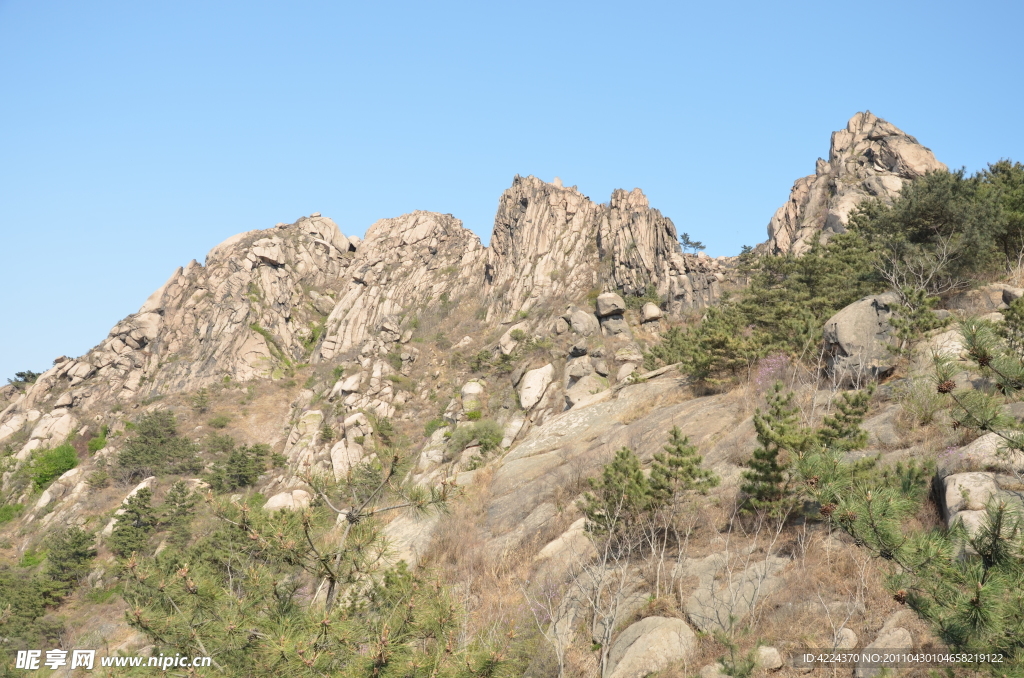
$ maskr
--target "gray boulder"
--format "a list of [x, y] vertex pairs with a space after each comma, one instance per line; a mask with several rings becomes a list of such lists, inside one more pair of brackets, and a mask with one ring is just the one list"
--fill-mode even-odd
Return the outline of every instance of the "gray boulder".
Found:
[[602, 293], [597, 298], [597, 311], [596, 315], [601, 318], [624, 313], [626, 309], [625, 303], [620, 295], [613, 293]]
[[526, 372], [519, 385], [520, 393], [520, 403], [524, 410], [528, 410], [538, 403], [553, 379], [554, 375], [554, 365], [548, 364], [543, 367]]
[[827, 358], [827, 366], [830, 373], [844, 383], [860, 384], [869, 379], [876, 379], [891, 373], [895, 366], [895, 356], [887, 349], [894, 330], [889, 322], [899, 298], [893, 291], [882, 294], [870, 296], [853, 303], [841, 310], [826, 322], [824, 328], [824, 339]]
[[622, 314], [616, 314], [603, 317], [600, 320], [601, 327], [605, 335], [614, 336], [624, 334], [629, 334], [629, 327]]
[[578, 309], [570, 311], [566, 318], [573, 330], [585, 337], [590, 336], [598, 332], [600, 327], [597, 318], [591, 313]]
[[663, 313], [659, 306], [650, 302], [646, 302], [642, 308], [642, 322], [645, 323], [658, 320], [663, 317]]
[[661, 617], [648, 617], [629, 626], [613, 643], [608, 659], [611, 678], [642, 678], [665, 668], [671, 663], [688, 658], [693, 655], [696, 645], [696, 635], [682, 619]]

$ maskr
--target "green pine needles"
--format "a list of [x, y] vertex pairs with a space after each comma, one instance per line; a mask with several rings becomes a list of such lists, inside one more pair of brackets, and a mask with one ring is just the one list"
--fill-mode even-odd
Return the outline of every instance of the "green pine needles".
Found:
[[754, 416], [754, 424], [759, 445], [746, 465], [748, 469], [743, 475], [746, 482], [742, 484], [741, 490], [747, 497], [744, 507], [748, 510], [768, 510], [772, 512], [787, 512], [791, 498], [789, 490], [793, 479], [790, 469], [798, 456], [805, 452], [813, 438], [809, 430], [799, 424], [799, 410], [793, 403], [793, 392], [784, 393], [782, 382], [776, 382], [772, 392], [768, 394], [766, 410], [757, 410]]
[[669, 432], [669, 440], [662, 453], [655, 453], [649, 477], [643, 471], [640, 460], [633, 451], [625, 447], [619, 450], [611, 462], [605, 466], [600, 477], [590, 479], [591, 492], [585, 494], [579, 505], [587, 521], [588, 529], [595, 534], [611, 534], [625, 532], [642, 522], [650, 519], [652, 515], [669, 507], [685, 493], [692, 490], [702, 493], [719, 484], [720, 480], [712, 471], [701, 466], [703, 459], [677, 426]]

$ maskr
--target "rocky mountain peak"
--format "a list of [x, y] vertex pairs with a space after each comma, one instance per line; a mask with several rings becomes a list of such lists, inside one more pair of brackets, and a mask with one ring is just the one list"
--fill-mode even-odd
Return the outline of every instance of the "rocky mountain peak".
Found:
[[535, 177], [518, 177], [500, 199], [486, 265], [488, 315], [509, 323], [517, 315], [554, 298], [580, 298], [592, 290], [642, 294], [650, 287], [667, 298], [670, 312], [706, 306], [718, 297], [715, 264], [707, 259], [682, 254], [673, 222], [651, 207], [640, 189], [614, 191], [608, 204], [596, 204], [575, 188], [546, 183]]
[[792, 187], [789, 200], [776, 211], [768, 226], [767, 252], [771, 254], [801, 253], [809, 249], [815, 236], [844, 232], [851, 212], [863, 200], [874, 198], [890, 201], [902, 188], [905, 183], [930, 171], [945, 170], [946, 166], [937, 160], [929, 149], [892, 124], [867, 111], [855, 113], [845, 128], [832, 134], [828, 161], [818, 158], [814, 174], [797, 180]]

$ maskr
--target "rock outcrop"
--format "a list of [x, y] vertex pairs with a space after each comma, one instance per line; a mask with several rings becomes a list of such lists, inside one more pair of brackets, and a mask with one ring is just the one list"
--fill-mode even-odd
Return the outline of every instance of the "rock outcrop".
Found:
[[890, 201], [899, 193], [906, 182], [931, 171], [945, 170], [946, 166], [937, 160], [929, 149], [921, 145], [916, 139], [869, 112], [853, 115], [845, 129], [833, 133], [828, 161], [818, 158], [815, 174], [797, 180], [792, 187], [788, 201], [778, 209], [768, 225], [767, 254], [801, 254], [810, 248], [815, 238], [845, 232], [850, 214], [860, 202], [873, 198]]
[[489, 317], [510, 323], [518, 312], [526, 312], [540, 304], [560, 298], [580, 298], [590, 290], [619, 291], [627, 295], [644, 293], [651, 285], [666, 299], [670, 313], [710, 305], [720, 296], [719, 283], [724, 277], [717, 262], [707, 257], [682, 254], [673, 222], [651, 207], [640, 189], [614, 191], [609, 204], [596, 204], [573, 187], [548, 184], [534, 177], [517, 177], [501, 198], [487, 257], [486, 276]]

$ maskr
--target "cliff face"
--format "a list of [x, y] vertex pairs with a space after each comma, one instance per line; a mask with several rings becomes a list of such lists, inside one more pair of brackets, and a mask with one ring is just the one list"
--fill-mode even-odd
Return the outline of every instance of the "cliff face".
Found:
[[791, 190], [789, 200], [776, 211], [768, 226], [768, 241], [765, 246], [768, 254], [803, 253], [809, 249], [815, 237], [844, 232], [851, 212], [863, 200], [874, 198], [889, 201], [899, 193], [905, 183], [930, 171], [945, 170], [946, 166], [937, 160], [929, 149], [923, 146], [913, 137], [869, 112], [853, 115], [845, 129], [833, 132], [828, 162], [818, 158], [815, 174], [797, 180]]
[[486, 293], [491, 317], [509, 323], [517, 313], [526, 311], [547, 300], [577, 298], [591, 290], [618, 291], [627, 295], [641, 295], [652, 285], [666, 301], [671, 314], [705, 307], [717, 300], [722, 274], [715, 276], [719, 265], [705, 257], [683, 255], [673, 223], [650, 206], [640, 189], [614, 191], [609, 204], [596, 204], [573, 187], [549, 184], [533, 177], [517, 177], [500, 200], [486, 266]]

